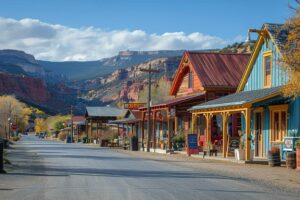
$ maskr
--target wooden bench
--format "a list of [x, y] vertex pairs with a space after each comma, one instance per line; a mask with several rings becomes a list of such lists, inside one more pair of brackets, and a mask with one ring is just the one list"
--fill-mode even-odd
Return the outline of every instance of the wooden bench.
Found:
[[217, 150], [215, 149], [206, 149], [208, 150], [203, 150], [203, 157], [204, 159], [206, 155], [213, 156], [214, 153], [216, 157], [217, 155]]

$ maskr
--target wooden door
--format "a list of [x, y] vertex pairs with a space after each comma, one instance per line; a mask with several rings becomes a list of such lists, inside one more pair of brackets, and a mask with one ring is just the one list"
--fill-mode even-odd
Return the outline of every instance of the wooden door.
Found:
[[263, 146], [262, 131], [262, 114], [261, 112], [257, 112], [256, 114], [255, 112], [255, 156], [258, 157], [263, 157], [263, 149], [262, 151]]

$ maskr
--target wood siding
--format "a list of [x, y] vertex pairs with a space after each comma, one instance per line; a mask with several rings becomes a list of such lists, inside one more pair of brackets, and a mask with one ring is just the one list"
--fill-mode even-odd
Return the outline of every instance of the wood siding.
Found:
[[253, 90], [262, 89], [264, 88], [264, 75], [263, 58], [263, 54], [268, 51], [272, 51], [272, 63], [271, 76], [272, 78], [271, 83], [271, 87], [274, 87], [282, 85], [286, 83], [287, 81], [287, 76], [280, 65], [280, 54], [270, 38], [267, 38], [263, 43], [257, 58], [255, 62], [252, 70], [250, 74], [243, 90], [244, 91], [249, 91]]
[[191, 73], [193, 74], [193, 83], [192, 88], [190, 88], [188, 87], [189, 77], [189, 72], [190, 71], [186, 72], [183, 78], [178, 90], [176, 94], [176, 96], [180, 97], [181, 96], [185, 96], [198, 93], [204, 90], [203, 89], [203, 88], [200, 81], [198, 77], [195, 73]]

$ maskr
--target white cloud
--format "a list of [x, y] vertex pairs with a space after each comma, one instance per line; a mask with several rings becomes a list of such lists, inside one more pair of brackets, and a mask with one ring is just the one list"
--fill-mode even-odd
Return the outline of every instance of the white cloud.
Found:
[[0, 49], [18, 49], [33, 54], [37, 59], [58, 61], [75, 60], [97, 60], [106, 57], [116, 55], [119, 51], [128, 49], [133, 50], [175, 50], [180, 49], [195, 50], [222, 47], [228, 43], [221, 38], [197, 32], [189, 34], [182, 32], [169, 32], [161, 34], [149, 34], [141, 30], [128, 31], [130, 30], [104, 30], [92, 27], [73, 28], [60, 25], [56, 25], [45, 23], [35, 19], [27, 19], [18, 20], [0, 17], [0, 30], [1, 34], [0, 41]]

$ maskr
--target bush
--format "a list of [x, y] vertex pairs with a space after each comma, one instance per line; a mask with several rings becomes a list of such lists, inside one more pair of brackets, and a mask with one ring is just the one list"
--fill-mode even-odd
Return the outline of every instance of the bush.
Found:
[[12, 136], [12, 140], [16, 142], [17, 141], [20, 139], [18, 136], [14, 136], [13, 138]]
[[177, 143], [184, 143], [185, 141], [185, 135], [181, 133], [180, 133], [174, 136], [174, 142]]
[[300, 139], [298, 139], [295, 143], [296, 148], [297, 147], [300, 147]]
[[64, 132], [60, 132], [58, 135], [59, 140], [65, 141], [64, 140], [66, 139], [67, 135], [68, 134]]

